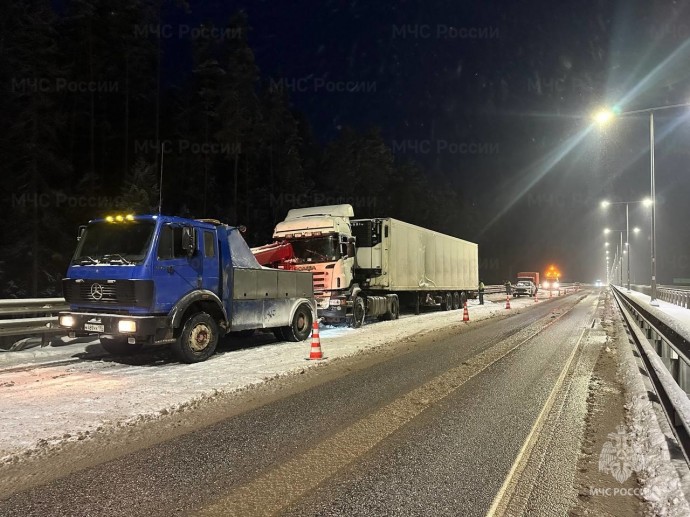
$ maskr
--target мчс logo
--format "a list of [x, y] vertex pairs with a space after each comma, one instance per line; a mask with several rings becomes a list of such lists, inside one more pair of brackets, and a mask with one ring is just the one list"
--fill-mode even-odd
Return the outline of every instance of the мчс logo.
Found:
[[629, 478], [633, 471], [639, 471], [644, 465], [644, 457], [639, 453], [633, 450], [629, 442], [629, 437], [623, 425], [619, 425], [616, 432], [607, 434], [610, 441], [604, 442], [599, 459], [599, 471], [606, 473], [610, 473], [618, 482], [623, 483]]

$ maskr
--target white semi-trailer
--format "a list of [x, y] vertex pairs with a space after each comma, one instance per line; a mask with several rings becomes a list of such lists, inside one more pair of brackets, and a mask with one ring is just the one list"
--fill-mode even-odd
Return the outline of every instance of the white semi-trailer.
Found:
[[367, 316], [382, 319], [398, 319], [401, 305], [412, 307], [418, 314], [422, 306], [440, 307], [444, 310], [460, 309], [463, 298], [476, 293], [478, 282], [478, 245], [473, 243], [391, 218], [353, 219], [354, 213], [349, 204], [290, 210], [285, 220], [277, 225], [274, 232], [274, 238], [291, 243], [295, 255], [290, 260], [290, 268], [313, 272], [314, 292], [319, 316], [328, 322], [346, 322], [356, 327], [361, 326]]

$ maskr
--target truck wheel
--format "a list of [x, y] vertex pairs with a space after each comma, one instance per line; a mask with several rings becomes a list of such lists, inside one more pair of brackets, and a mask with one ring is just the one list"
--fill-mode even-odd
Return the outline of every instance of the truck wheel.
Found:
[[354, 300], [353, 305], [353, 313], [351, 321], [351, 326], [354, 328], [359, 328], [363, 325], [365, 317], [365, 308], [364, 299], [358, 295]]
[[312, 308], [307, 304], [302, 302], [298, 307], [294, 314], [290, 325], [281, 328], [283, 337], [284, 340], [296, 342], [304, 340], [308, 338], [312, 330], [313, 319], [312, 316]]
[[187, 363], [194, 363], [204, 361], [214, 353], [218, 343], [219, 333], [218, 326], [213, 318], [208, 314], [204, 312], [200, 312], [189, 318], [185, 323], [179, 336], [172, 346], [174, 352], [180, 361]]
[[386, 321], [393, 320], [397, 320], [399, 317], [399, 299], [397, 295], [388, 295], [391, 297], [390, 304], [390, 309], [383, 315], [378, 317], [381, 321], [386, 320]]
[[400, 309], [399, 300], [397, 296], [395, 296], [395, 298], [392, 302], [391, 307], [390, 318], [391, 320], [395, 320], [399, 319]]
[[444, 311], [448, 311], [452, 310], [453, 306], [453, 302], [452, 293], [449, 292], [445, 294], [445, 301], [443, 305], [443, 309]]
[[461, 308], [461, 303], [460, 294], [457, 292], [453, 292], [453, 310], [457, 310]]
[[141, 350], [143, 346], [143, 343], [128, 344], [126, 338], [100, 338], [100, 344], [109, 354], [121, 356], [135, 353]]

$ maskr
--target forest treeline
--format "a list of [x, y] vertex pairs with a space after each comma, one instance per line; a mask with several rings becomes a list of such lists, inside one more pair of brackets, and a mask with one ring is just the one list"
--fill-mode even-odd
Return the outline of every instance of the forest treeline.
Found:
[[[92, 218], [119, 211], [143, 213], [158, 210], [161, 161], [163, 166], [162, 211], [177, 215], [214, 218], [248, 227], [247, 239], [251, 246], [270, 242], [273, 227], [290, 208], [346, 202], [353, 204], [357, 216], [392, 216], [457, 235], [463, 203], [458, 192], [437, 180], [431, 183], [418, 164], [397, 160], [377, 128], [344, 128], [334, 140], [318, 143], [305, 116], [294, 109], [281, 82], [261, 75], [247, 37], [250, 26], [246, 15], [239, 11], [223, 26], [202, 25], [188, 29], [224, 37], [180, 38], [171, 51], [161, 24], [161, 1], [68, 0], [57, 13], [54, 2], [41, 0], [33, 2], [6, 2], [0, 9], [0, 78], [4, 86], [0, 106], [3, 134], [0, 140], [3, 194], [2, 204], [3, 238], [0, 244], [0, 297], [60, 296], [60, 282], [75, 246], [77, 227]], [[178, 58], [164, 52], [180, 53], [176, 69], [185, 71], [173, 81], [161, 65], [163, 59]]]

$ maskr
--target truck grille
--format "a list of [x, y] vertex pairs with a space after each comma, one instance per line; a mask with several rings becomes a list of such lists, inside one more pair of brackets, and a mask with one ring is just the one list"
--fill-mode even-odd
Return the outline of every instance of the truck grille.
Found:
[[117, 280], [113, 281], [103, 280], [86, 280], [78, 282], [71, 279], [64, 279], [63, 284], [63, 291], [66, 301], [71, 304], [115, 305], [126, 306], [150, 306], [153, 298], [153, 282], [142, 280]]
[[313, 272], [313, 285], [315, 291], [321, 291], [326, 289], [326, 284], [327, 276], [325, 272]]

